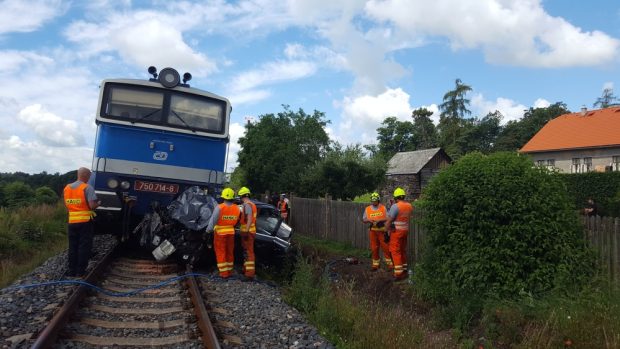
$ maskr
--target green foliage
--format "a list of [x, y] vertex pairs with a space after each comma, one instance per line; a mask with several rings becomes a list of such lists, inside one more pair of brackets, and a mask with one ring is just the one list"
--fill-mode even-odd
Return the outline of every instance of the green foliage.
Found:
[[462, 118], [466, 115], [470, 115], [472, 113], [466, 108], [470, 104], [470, 100], [465, 98], [466, 94], [472, 90], [471, 86], [463, 84], [461, 80], [457, 78], [455, 81], [455, 88], [445, 93], [443, 99], [443, 103], [439, 105], [439, 109], [443, 118], [452, 119], [457, 119]]
[[297, 192], [300, 182], [300, 176], [312, 165], [321, 159], [327, 152], [329, 141], [325, 128], [328, 122], [325, 118], [325, 114], [315, 110], [312, 115], [305, 113], [301, 108], [296, 112], [290, 110], [288, 106], [283, 106], [285, 110], [277, 114], [267, 114], [260, 116], [260, 121], [246, 124], [246, 134], [238, 140], [242, 150], [238, 153], [240, 181], [251, 188], [253, 192], [260, 193], [269, 190], [277, 192]]
[[26, 206], [34, 202], [34, 192], [30, 186], [22, 182], [13, 182], [6, 185], [3, 190], [4, 196], [4, 201], [8, 207], [17, 207]]
[[524, 114], [522, 119], [515, 121], [509, 121], [504, 127], [496, 140], [494, 148], [495, 151], [515, 151], [521, 148], [549, 121], [559, 116], [570, 112], [567, 108], [566, 104], [562, 102], [557, 102], [545, 108], [536, 108], [530, 107]]
[[366, 156], [359, 145], [342, 148], [337, 142], [323, 159], [314, 164], [302, 177], [298, 193], [305, 197], [323, 197], [329, 193], [334, 199], [351, 200], [361, 194], [371, 191], [378, 186], [383, 179], [385, 174], [386, 164], [381, 157], [371, 157]]
[[587, 199], [591, 198], [597, 203], [599, 216], [607, 216], [620, 217], [620, 172], [588, 172], [590, 173], [572, 174], [565, 174], [557, 175], [566, 183], [566, 187], [576, 209], [583, 208]]
[[379, 153], [388, 158], [399, 152], [415, 150], [414, 135], [414, 126], [412, 122], [408, 121], [400, 121], [395, 117], [387, 117], [381, 124], [381, 126], [377, 130], [378, 149]]
[[413, 125], [413, 138], [416, 149], [426, 149], [438, 147], [439, 141], [437, 130], [433, 122], [430, 118], [433, 113], [425, 108], [420, 108], [412, 111]]
[[[75, 180], [77, 171], [75, 170], [62, 174], [58, 173], [50, 174], [45, 171], [37, 174], [30, 174], [21, 172], [9, 173], [0, 173], [0, 188], [3, 183], [9, 183], [17, 181], [27, 184], [32, 188], [36, 188], [44, 186], [50, 187], [56, 194], [60, 196], [65, 185]], [[1, 201], [0, 205], [2, 205]]]
[[555, 288], [573, 287], [587, 282], [594, 271], [593, 254], [584, 246], [582, 228], [561, 180], [543, 168], [533, 167], [529, 158], [512, 153], [498, 153], [486, 156], [476, 152], [464, 157], [437, 175], [426, 189], [424, 199], [419, 202], [425, 211], [424, 223], [428, 229], [422, 262], [417, 267], [416, 280], [423, 295], [445, 306], [451, 314], [453, 323], [460, 327], [466, 327], [474, 315], [478, 313], [489, 298], [509, 299], [521, 293], [536, 296]]
[[614, 95], [613, 90], [613, 88], [605, 88], [603, 91], [602, 96], [597, 98], [597, 99], [593, 105], [594, 108], [606, 108], [610, 106], [614, 105], [620, 100]]
[[35, 202], [38, 204], [53, 204], [57, 202], [59, 198], [59, 196], [50, 188], [46, 186], [42, 186], [44, 187], [40, 187], [35, 190]]

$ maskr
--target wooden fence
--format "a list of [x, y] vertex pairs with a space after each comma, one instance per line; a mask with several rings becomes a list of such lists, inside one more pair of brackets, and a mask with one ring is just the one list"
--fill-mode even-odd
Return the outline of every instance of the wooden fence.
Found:
[[[368, 227], [361, 220], [365, 208], [368, 204], [362, 203], [346, 202], [323, 199], [309, 199], [293, 197], [291, 203], [291, 224], [294, 230], [306, 235], [318, 238], [337, 241], [349, 244], [355, 247], [364, 249], [369, 247]], [[613, 280], [620, 281], [620, 251], [619, 240], [620, 230], [620, 218], [606, 217], [590, 217], [582, 216], [581, 220], [584, 227], [584, 237], [597, 252], [603, 269]], [[424, 229], [419, 223], [419, 217], [415, 210], [410, 225], [410, 232], [408, 238], [408, 261], [411, 266], [420, 259], [420, 242], [424, 241], [425, 233]]]

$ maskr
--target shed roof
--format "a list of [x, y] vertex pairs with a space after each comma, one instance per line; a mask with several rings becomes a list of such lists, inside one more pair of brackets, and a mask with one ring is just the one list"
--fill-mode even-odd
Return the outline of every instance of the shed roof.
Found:
[[442, 148], [432, 148], [430, 149], [426, 149], [407, 152], [400, 152], [396, 154], [389, 160], [388, 165], [387, 175], [408, 174], [418, 174], [422, 169]]
[[550, 121], [523, 146], [519, 151], [524, 153], [585, 148], [606, 147], [620, 145], [620, 107], [611, 107], [603, 109], [584, 112], [585, 114], [580, 112], [561, 115]]

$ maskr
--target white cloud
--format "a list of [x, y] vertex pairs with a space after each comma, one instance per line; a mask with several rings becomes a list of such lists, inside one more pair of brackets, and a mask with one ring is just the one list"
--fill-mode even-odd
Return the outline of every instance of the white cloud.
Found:
[[245, 132], [245, 127], [238, 122], [230, 123], [229, 131], [230, 141], [229, 146], [227, 166], [227, 171], [231, 171], [238, 166], [238, 153], [240, 150], [240, 146], [238, 142], [239, 138], [243, 136]]
[[620, 41], [600, 31], [584, 31], [559, 17], [554, 17], [545, 12], [541, 0], [523, 0], [519, 1], [497, 0], [462, 1], [456, 0], [418, 1], [398, 0], [371, 0], [366, 3], [365, 11], [371, 18], [393, 24], [397, 30], [401, 30], [412, 38], [427, 37], [447, 37], [453, 49], [464, 49], [481, 48], [485, 54], [487, 60], [493, 63], [537, 67], [550, 67], [591, 66], [611, 63], [617, 59], [620, 47]]
[[[478, 93], [471, 98], [471, 105], [475, 115], [482, 117], [492, 112], [499, 111], [503, 117], [500, 124], [504, 125], [509, 121], [515, 121], [520, 119], [523, 117], [525, 110], [530, 109], [527, 106], [507, 98], [500, 97], [495, 100], [496, 101], [486, 100], [483, 95], [484, 94]], [[551, 105], [550, 102], [542, 98], [537, 98], [532, 105], [535, 108], [545, 108]]]
[[46, 145], [64, 147], [80, 146], [84, 144], [84, 138], [80, 132], [77, 122], [73, 120], [67, 120], [60, 117], [43, 109], [40, 104], [35, 104], [22, 109], [19, 113], [18, 118], [28, 126], [36, 135], [41, 142]]
[[257, 102], [268, 98], [271, 96], [271, 92], [267, 90], [253, 90], [249, 91], [233, 92], [227, 96], [233, 106], [245, 104], [249, 104]]
[[31, 0], [27, 1], [19, 0], [5, 0], [0, 2], [0, 31], [0, 35], [12, 32], [31, 32], [37, 30], [45, 23], [64, 12], [66, 7], [61, 0]]
[[386, 117], [394, 116], [401, 120], [411, 120], [410, 116], [413, 109], [409, 102], [410, 96], [400, 88], [392, 89], [388, 89], [384, 92], [375, 96], [365, 95], [354, 98], [346, 97], [338, 104], [342, 109], [341, 122], [335, 131], [336, 139], [342, 143], [351, 143], [360, 142], [363, 144], [370, 143], [374, 143], [376, 138], [376, 130]]
[[46, 56], [33, 52], [25, 51], [7, 50], [5, 51], [0, 51], [0, 74], [15, 73], [28, 66], [50, 66], [54, 64], [54, 60]]
[[536, 108], [546, 108], [550, 106], [551, 104], [550, 102], [545, 99], [541, 98], [538, 98], [534, 103], [533, 107]]
[[143, 67], [154, 65], [161, 68], [170, 66], [180, 70], [190, 71], [196, 76], [205, 76], [217, 70], [217, 64], [205, 54], [194, 50], [185, 41], [182, 30], [184, 26], [178, 25], [178, 23], [184, 23], [182, 18], [172, 17], [166, 14], [153, 11], [139, 11], [134, 13], [122, 14], [113, 14], [108, 17], [106, 22], [98, 23], [79, 21], [72, 23], [65, 32], [65, 36], [71, 41], [80, 45], [82, 55], [88, 57], [112, 51], [118, 53], [127, 63]]
[[71, 147], [67, 148], [53, 147], [43, 144], [37, 141], [28, 142], [21, 139], [20, 137], [14, 135], [7, 138], [0, 138], [0, 168], [5, 172], [12, 172], [19, 171], [31, 173], [36, 173], [44, 171], [51, 172], [67, 172], [76, 169], [81, 166], [90, 167], [92, 159], [92, 148], [82, 147]]

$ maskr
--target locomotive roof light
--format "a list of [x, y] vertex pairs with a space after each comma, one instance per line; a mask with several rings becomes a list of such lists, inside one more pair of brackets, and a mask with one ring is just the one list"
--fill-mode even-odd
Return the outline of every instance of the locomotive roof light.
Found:
[[148, 73], [152, 75], [153, 75], [154, 80], [155, 78], [156, 80], [158, 75], [157, 72], [157, 68], [154, 66], [150, 66], [148, 69]]
[[183, 84], [185, 84], [192, 79], [192, 75], [188, 72], [185, 72], [183, 76]]
[[164, 87], [171, 88], [176, 87], [180, 82], [180, 75], [175, 69], [167, 67], [169, 68], [165, 68], [160, 71], [158, 80]]

